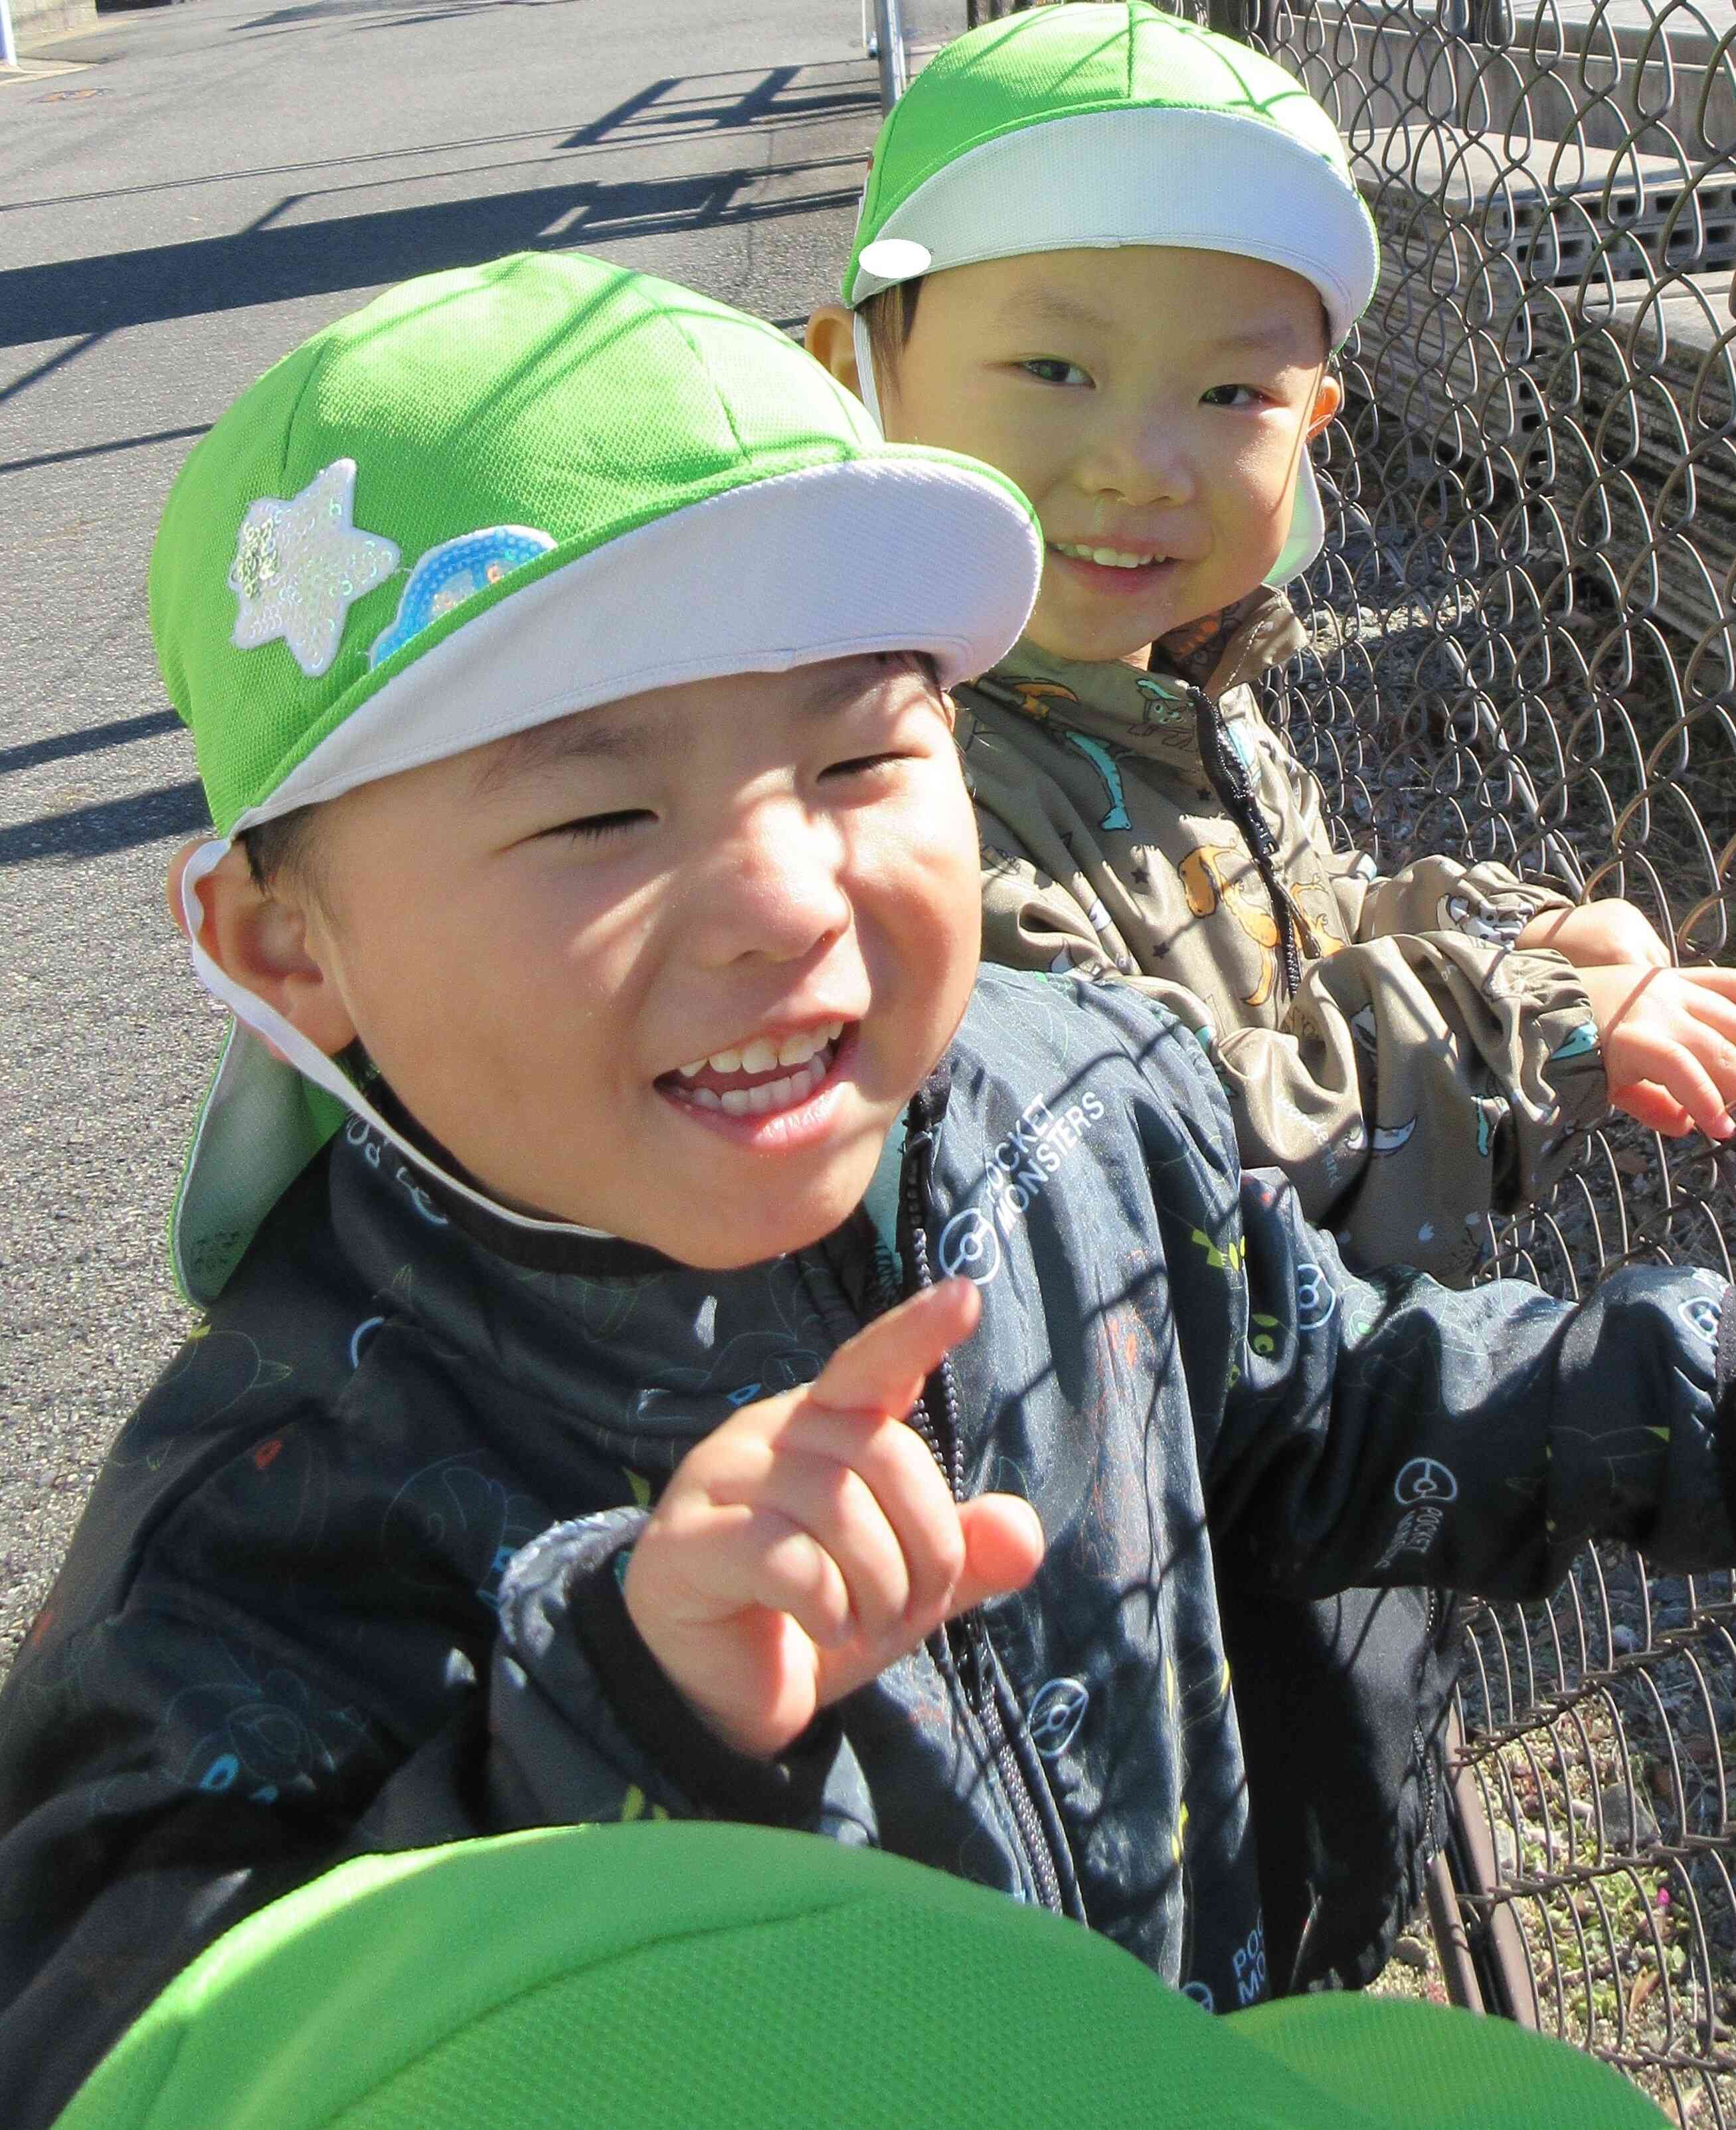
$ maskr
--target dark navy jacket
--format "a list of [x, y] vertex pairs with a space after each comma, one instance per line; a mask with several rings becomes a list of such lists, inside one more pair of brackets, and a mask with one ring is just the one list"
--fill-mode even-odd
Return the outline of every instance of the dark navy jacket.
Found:
[[[538, 1823], [699, 1813], [778, 1822], [892, 1850], [1080, 1917], [1220, 2010], [1267, 1990], [1258, 1872], [1218, 1588], [1320, 1596], [1353, 1584], [1441, 1583], [1517, 1598], [1552, 1588], [1585, 1533], [1613, 1535], [1683, 1570], [1736, 1557], [1719, 1425], [1720, 1281], [1676, 1270], [1627, 1270], [1572, 1308], [1515, 1282], [1451, 1292], [1416, 1275], [1352, 1278], [1275, 1173], [1240, 1172], [1226, 1102], [1194, 1037], [1127, 991], [988, 970], [942, 1071], [911, 1108], [894, 1257], [865, 1212], [814, 1249], [732, 1274], [697, 1273], [637, 1247], [571, 1237], [524, 1249], [355, 1125], [285, 1197], [223, 1296], [117, 1440], [56, 1586], [0, 1699], [0, 2083], [12, 2130], [45, 2125], [107, 2046], [175, 1971], [247, 1912], [351, 1855]], [[745, 1402], [802, 1383], [903, 1284], [961, 1270], [980, 1284], [984, 1317], [914, 1416], [961, 1494], [1009, 1488], [1036, 1506], [1048, 1545], [1034, 1583], [932, 1640], [824, 1717], [775, 1765], [732, 1755], [691, 1716], [640, 1644], [618, 1597], [622, 1553], [684, 1451]]]

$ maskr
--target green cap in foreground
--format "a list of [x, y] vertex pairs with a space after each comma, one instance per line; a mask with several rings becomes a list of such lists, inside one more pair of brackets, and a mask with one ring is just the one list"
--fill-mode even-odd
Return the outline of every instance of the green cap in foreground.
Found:
[[1034, 599], [1043, 551], [1028, 504], [1002, 475], [952, 453], [885, 443], [855, 398], [775, 329], [689, 290], [594, 258], [527, 254], [408, 283], [316, 335], [246, 391], [192, 452], [169, 499], [150, 566], [150, 620], [169, 697], [191, 728], [217, 832], [184, 871], [181, 898], [196, 972], [236, 1020], [199, 1118], [171, 1224], [171, 1258], [184, 1293], [203, 1305], [219, 1294], [269, 1210], [350, 1113], [421, 1163], [423, 1159], [331, 1059], [216, 966], [201, 944], [198, 888], [239, 831], [366, 783], [627, 695], [677, 684], [884, 651], [929, 653], [946, 685], [988, 668], [1017, 638]]
[[55, 2130], [1657, 2130], [1663, 2119], [1633, 2086], [1566, 2046], [1497, 2021], [1403, 2001], [1319, 1995], [1214, 2019], [1111, 1942], [1072, 1923], [903, 1860], [782, 1830], [681, 1821], [546, 1830], [351, 1862], [260, 1912], [218, 1941], [148, 2008], [63, 2111]]
[[666, 684], [885, 648], [928, 651], [952, 678], [983, 670], [1017, 634], [1041, 558], [1023, 498], [999, 475], [952, 454], [885, 444], [854, 399], [775, 329], [690, 291], [589, 257], [522, 255], [405, 284], [313, 337], [246, 391], [192, 452], [169, 498], [150, 566], [150, 621], [169, 700], [192, 727], [213, 819], [221, 833], [594, 704]]

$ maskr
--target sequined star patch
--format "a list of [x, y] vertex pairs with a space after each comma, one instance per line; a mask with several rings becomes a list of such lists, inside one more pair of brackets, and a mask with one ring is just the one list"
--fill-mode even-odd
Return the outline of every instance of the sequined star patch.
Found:
[[389, 539], [358, 531], [352, 523], [356, 462], [343, 458], [327, 466], [293, 500], [264, 498], [252, 504], [243, 522], [227, 581], [241, 606], [231, 642], [246, 651], [282, 638], [305, 675], [316, 678], [328, 671], [337, 654], [349, 607], [387, 578], [398, 566], [399, 550]]

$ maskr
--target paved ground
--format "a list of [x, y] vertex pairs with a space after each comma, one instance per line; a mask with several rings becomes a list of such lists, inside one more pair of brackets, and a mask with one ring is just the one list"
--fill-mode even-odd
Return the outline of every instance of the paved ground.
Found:
[[312, 330], [402, 277], [527, 247], [594, 249], [793, 323], [835, 283], [878, 106], [856, 0], [315, 0], [272, 8], [239, 0], [196, 1], [107, 18], [96, 34], [42, 50], [85, 70], [0, 83], [0, 1155], [7, 1182], [0, 1220], [0, 1666], [40, 1602], [105, 1445], [188, 1322], [166, 1273], [163, 1222], [191, 1117], [221, 1026], [194, 987], [162, 910], [160, 881], [168, 852], [203, 821], [189, 744], [162, 700], [144, 618], [145, 554], [162, 499], [191, 442], [251, 377]]

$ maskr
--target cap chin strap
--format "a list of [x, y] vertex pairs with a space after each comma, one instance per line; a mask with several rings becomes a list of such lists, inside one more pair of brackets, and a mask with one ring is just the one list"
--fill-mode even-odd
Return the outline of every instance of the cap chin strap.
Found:
[[871, 343], [862, 312], [859, 309], [852, 313], [852, 336], [858, 382], [858, 394], [875, 425], [885, 434], [885, 426], [876, 390]]
[[518, 1213], [451, 1174], [411, 1143], [368, 1101], [336, 1064], [281, 1014], [224, 972], [199, 942], [206, 916], [196, 889], [235, 847], [231, 839], [215, 838], [202, 843], [188, 860], [181, 876], [180, 894], [191, 962], [205, 988], [231, 1010], [239, 1022], [281, 1053], [287, 1064], [335, 1097], [408, 1158], [450, 1190], [493, 1217], [529, 1234], [570, 1235], [613, 1241], [608, 1232], [563, 1221], [541, 1220]]

